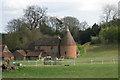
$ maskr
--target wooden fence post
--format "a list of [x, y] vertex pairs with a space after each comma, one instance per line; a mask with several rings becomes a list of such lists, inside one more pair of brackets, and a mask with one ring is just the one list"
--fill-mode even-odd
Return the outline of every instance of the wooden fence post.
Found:
[[115, 64], [115, 59], [113, 59], [113, 63]]
[[102, 63], [103, 65], [104, 61], [102, 58]]
[[91, 64], [93, 64], [93, 61], [95, 60], [91, 60]]

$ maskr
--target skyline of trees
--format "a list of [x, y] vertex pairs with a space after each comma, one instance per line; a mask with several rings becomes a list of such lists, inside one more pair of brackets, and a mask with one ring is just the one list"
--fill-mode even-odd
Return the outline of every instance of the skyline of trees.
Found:
[[[108, 18], [104, 18], [105, 22], [99, 24], [95, 23], [90, 27], [87, 23], [86, 21], [80, 22], [76, 17], [70, 16], [66, 16], [62, 18], [60, 18], [53, 16], [47, 16], [47, 8], [43, 7], [35, 6], [29, 6], [28, 8], [24, 10], [24, 15], [17, 19], [14, 19], [8, 22], [7, 28], [8, 34], [4, 36], [3, 37], [3, 44], [7, 44], [11, 49], [20, 48], [24, 48], [41, 37], [50, 37], [59, 36], [62, 38], [64, 35], [66, 25], [67, 26], [69, 26], [70, 31], [75, 41], [80, 44], [84, 44], [87, 42], [98, 43], [117, 42], [117, 36], [109, 41], [108, 40], [111, 36], [108, 35], [111, 34], [112, 34], [113, 37], [115, 35], [119, 32], [117, 32], [113, 34], [114, 31], [119, 30], [120, 20], [116, 17], [112, 16], [114, 14], [109, 14], [108, 17], [112, 17], [108, 20]], [[108, 12], [110, 7], [108, 5]], [[106, 11], [106, 6], [105, 9]], [[14, 46], [13, 44], [14, 42]], [[111, 9], [110, 10], [111, 12]], [[105, 35], [107, 36], [104, 36]]]

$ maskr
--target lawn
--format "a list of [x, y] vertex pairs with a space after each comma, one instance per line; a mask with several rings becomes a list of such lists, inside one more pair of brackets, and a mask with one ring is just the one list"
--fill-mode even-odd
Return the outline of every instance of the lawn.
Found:
[[[100, 44], [98, 45], [91, 45], [87, 48], [87, 52], [83, 56], [79, 56], [79, 57], [73, 60], [72, 61], [74, 62], [75, 60], [75, 66], [74, 63], [73, 63], [69, 66], [60, 65], [58, 66], [46, 66], [39, 62], [37, 63], [42, 64], [39, 66], [21, 66], [20, 69], [19, 69], [15, 71], [5, 71], [2, 73], [2, 77], [5, 78], [118, 78], [118, 62], [117, 60], [114, 65], [114, 61], [113, 63], [112, 59], [117, 59], [118, 57], [118, 45], [114, 44], [104, 45]], [[28, 63], [32, 64], [36, 65], [37, 64], [33, 62], [35, 61], [27, 62], [22, 62], [28, 65], [30, 64]], [[90, 59], [94, 60], [93, 64], [91, 64]], [[102, 64], [101, 60], [104, 60], [104, 63]], [[69, 60], [71, 61], [72, 60], [70, 59], [66, 59]]]
[[78, 56], [80, 57], [76, 59], [78, 60], [81, 59], [79, 60], [83, 59], [81, 60], [88, 59], [115, 59], [113, 58], [117, 59], [118, 57], [118, 44], [105, 44], [107, 45], [103, 44], [98, 44], [94, 45], [91, 45], [87, 47], [86, 52], [83, 56]]
[[118, 76], [118, 65], [116, 64], [81, 64], [83, 65], [67, 66], [43, 66], [35, 67], [37, 66], [29, 67], [31, 66], [22, 67], [18, 70], [14, 71], [4, 71], [2, 76], [4, 77], [2, 78], [117, 78]]

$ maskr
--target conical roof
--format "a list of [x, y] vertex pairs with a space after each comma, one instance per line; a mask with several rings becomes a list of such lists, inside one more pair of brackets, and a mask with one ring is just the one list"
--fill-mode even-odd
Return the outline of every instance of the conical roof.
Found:
[[71, 45], [76, 45], [76, 44], [68, 28], [68, 26], [64, 35], [64, 36], [61, 41], [61, 45], [66, 45], [64, 46]]

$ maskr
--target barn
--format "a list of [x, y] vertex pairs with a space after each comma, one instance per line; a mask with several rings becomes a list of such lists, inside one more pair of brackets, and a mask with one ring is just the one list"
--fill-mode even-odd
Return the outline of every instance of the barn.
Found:
[[59, 57], [60, 56], [59, 52], [60, 50], [59, 49], [60, 43], [60, 39], [58, 38], [40, 38], [39, 40], [35, 42], [35, 50], [43, 51], [43, 54], [47, 56], [55, 57]]
[[26, 60], [26, 52], [23, 50], [15, 50], [17, 51], [13, 52], [13, 54], [15, 58], [13, 59], [18, 60]]
[[0, 45], [0, 56], [2, 59], [3, 60], [7, 58], [11, 59], [12, 61], [14, 59], [14, 55], [10, 52], [7, 46], [8, 45]]
[[63, 38], [61, 39], [60, 37], [54, 38], [41, 38], [37, 41], [35, 42], [34, 47], [35, 45], [34, 49], [37, 50], [41, 51], [42, 49], [43, 53], [41, 54], [46, 54], [46, 56], [57, 57], [61, 57], [72, 58], [76, 58], [77, 57], [76, 52], [77, 52], [76, 47], [76, 43], [73, 38], [68, 28], [67, 27]]
[[42, 51], [36, 51], [38, 50], [34, 51], [28, 50], [25, 52], [27, 52], [27, 56], [26, 59], [29, 60], [40, 60], [42, 55]]

